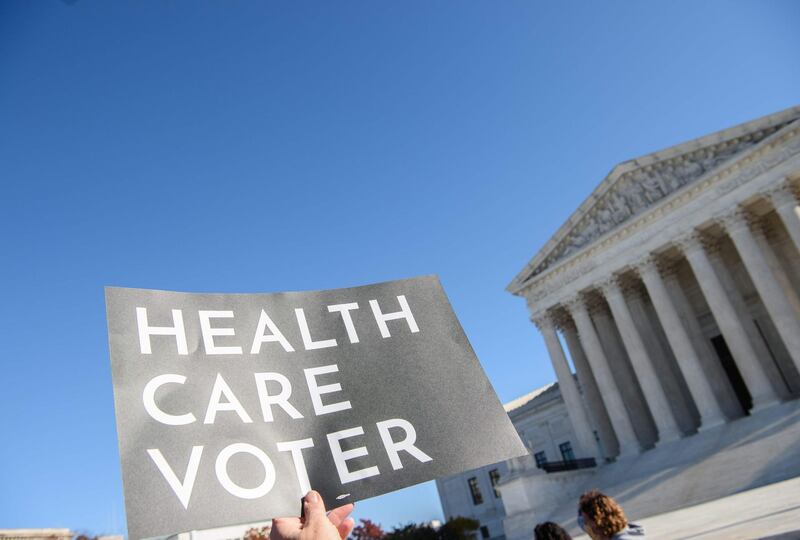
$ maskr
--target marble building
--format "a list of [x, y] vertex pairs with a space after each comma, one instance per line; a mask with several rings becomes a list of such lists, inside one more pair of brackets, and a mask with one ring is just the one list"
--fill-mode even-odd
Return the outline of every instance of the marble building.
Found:
[[542, 476], [546, 474], [541, 467], [549, 463], [573, 460], [576, 439], [558, 383], [551, 383], [505, 404], [505, 408], [515, 428], [529, 451], [528, 456], [494, 464], [437, 479], [436, 484], [445, 519], [465, 517], [479, 521], [479, 527], [475, 534], [476, 540], [503, 540], [505, 535], [503, 522], [506, 516], [505, 506], [498, 485], [501, 479], [507, 480], [522, 469]]
[[[800, 396], [800, 208], [797, 195], [800, 181], [800, 107], [796, 107], [623, 163], [615, 168], [507, 287], [510, 293], [526, 298], [533, 321], [543, 335], [577, 439], [576, 454], [603, 462], [638, 453], [721, 425]], [[584, 392], [578, 391], [573, 369]]]
[[800, 475], [800, 162], [800, 107], [795, 107], [617, 165], [507, 287], [509, 292], [526, 299], [532, 319], [544, 338], [571, 427], [575, 459], [594, 458], [597, 467], [542, 474], [532, 456], [509, 464], [497, 487], [502, 495], [504, 535], [510, 540], [529, 538], [535, 523], [550, 519], [578, 534], [574, 506], [582, 490], [600, 488], [621, 501], [631, 517], [640, 518], [690, 506]]

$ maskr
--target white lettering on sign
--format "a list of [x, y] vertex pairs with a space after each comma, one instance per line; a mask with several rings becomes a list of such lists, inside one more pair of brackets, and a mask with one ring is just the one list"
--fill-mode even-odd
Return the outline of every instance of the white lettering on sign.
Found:
[[[256, 499], [268, 494], [277, 482], [277, 473], [271, 458], [260, 447], [239, 441], [222, 448], [215, 461], [215, 474], [220, 485], [228, 492], [241, 499]], [[341, 484], [349, 483], [381, 474], [375, 465], [352, 471], [347, 462], [370, 455], [365, 445], [343, 450], [341, 441], [364, 435], [364, 427], [358, 426], [326, 435], [330, 453], [333, 458]], [[410, 422], [398, 417], [375, 424], [394, 470], [403, 469], [399, 456], [399, 451], [406, 451], [422, 463], [433, 461], [431, 457], [414, 445], [416, 438], [416, 431]], [[159, 449], [147, 449], [148, 454], [184, 508], [188, 507], [203, 453], [204, 446], [193, 446], [183, 479], [179, 478]], [[248, 454], [259, 461], [264, 471], [264, 478], [260, 484], [254, 487], [243, 487], [233, 481], [228, 472], [228, 463], [233, 456], [240, 453]], [[276, 443], [278, 452], [290, 452], [300, 494], [306, 494], [311, 488], [303, 451], [315, 447], [313, 438]], [[405, 437], [396, 443], [388, 432], [395, 428], [403, 429]]]
[[338, 365], [329, 365], [320, 367], [304, 369], [304, 371], [312, 402], [316, 415], [328, 414], [352, 408], [349, 400], [326, 405], [322, 403], [322, 395], [327, 393], [340, 392], [342, 389], [341, 385], [337, 383], [319, 386], [316, 380], [316, 376], [328, 373], [338, 372]]
[[[251, 350], [251, 354], [259, 354], [262, 343], [277, 342], [283, 347], [286, 352], [294, 352], [295, 350], [268, 315], [262, 308]], [[264, 331], [268, 328], [272, 334], [265, 335]]]
[[[234, 443], [224, 448], [217, 457], [215, 465], [215, 472], [218, 480], [225, 490], [237, 497], [244, 499], [257, 499], [269, 493], [275, 483], [276, 475], [274, 465], [268, 456], [259, 448], [253, 445], [245, 443]], [[246, 488], [238, 485], [229, 476], [227, 467], [229, 459], [239, 453], [245, 453], [254, 456], [262, 465], [264, 469], [264, 478], [261, 484], [252, 488]]]
[[203, 446], [193, 446], [187, 467], [186, 472], [182, 481], [178, 479], [172, 468], [163, 456], [159, 449], [148, 449], [147, 452], [174, 492], [185, 509], [188, 509], [190, 499], [202, 456]]
[[141, 354], [152, 354], [151, 347], [150, 336], [156, 335], [163, 336], [171, 335], [175, 336], [178, 354], [183, 355], [188, 355], [188, 349], [183, 318], [181, 310], [176, 309], [172, 309], [173, 327], [163, 327], [149, 326], [147, 312], [146, 308], [137, 306], [136, 311], [140, 350]]
[[[375, 325], [357, 329], [358, 316], [369, 318], [368, 312], [359, 312], [358, 302], [343, 302], [327, 305], [321, 316], [327, 318], [327, 326], [321, 326], [323, 319], [314, 318], [316, 330], [312, 333], [305, 309], [286, 306], [294, 312], [297, 328], [286, 328], [287, 315], [291, 321], [291, 311], [275, 319], [257, 304], [246, 319], [257, 323], [242, 329], [233, 310], [197, 310], [197, 319], [185, 317], [181, 309], [170, 309], [172, 324], [163, 326], [151, 325], [146, 307], [135, 307], [140, 354], [152, 356], [152, 340], [174, 341], [178, 355], [189, 355], [186, 322], [200, 323], [188, 331], [197, 359], [167, 357], [167, 362], [177, 362], [206, 385], [201, 404], [193, 401], [197, 380], [190, 384], [185, 374], [165, 373], [152, 376], [142, 389], [141, 402], [147, 415], [160, 424], [179, 427], [194, 424], [202, 417], [202, 425], [233, 422], [252, 424], [255, 405], [257, 397], [262, 422], [295, 421], [353, 409], [334, 373], [340, 373], [338, 364], [319, 365], [313, 361], [298, 374], [304, 362], [315, 355], [299, 356], [287, 335], [307, 351], [338, 347], [337, 338], [321, 338], [322, 332], [336, 332], [342, 346], [357, 345], [369, 335], [376, 339]], [[412, 423], [400, 417], [374, 423], [372, 438], [359, 445], [357, 441], [366, 434], [363, 425], [339, 430], [340, 425], [325, 423], [333, 433], [314, 432], [327, 443], [327, 450], [316, 448], [313, 437], [301, 438], [292, 430], [294, 440], [272, 443], [268, 449], [235, 438], [223, 439], [216, 457], [204, 456], [204, 446], [190, 442], [191, 450], [179, 458], [169, 452], [171, 465], [159, 448], [145, 448], [151, 460], [184, 509], [188, 509], [200, 467], [213, 468], [216, 479], [222, 489], [239, 499], [257, 499], [267, 496], [279, 481], [295, 482], [301, 495], [312, 489], [307, 464], [316, 452], [329, 451], [342, 485], [381, 475], [377, 464], [370, 464], [370, 451], [384, 451], [394, 472], [410, 466], [412, 456], [418, 463], [429, 463], [433, 459], [417, 445], [417, 433]], [[406, 296], [398, 295], [388, 299], [396, 298], [399, 311], [383, 312], [377, 299], [367, 300], [382, 339], [392, 338], [390, 327], [397, 335], [406, 325], [412, 335], [420, 331]], [[242, 363], [269, 364], [275, 354], [293, 353], [294, 379], [275, 371], [253, 371], [254, 389], [231, 388], [220, 371], [242, 369]], [[250, 460], [258, 468], [251, 482], [233, 473], [244, 460]], [[304, 382], [311, 402], [292, 398]], [[243, 355], [249, 347], [249, 354], [260, 357], [236, 360], [215, 357], [223, 355]], [[276, 467], [276, 463], [287, 463], [290, 457], [294, 468], [294, 478], [278, 478], [279, 474], [293, 476], [288, 466]], [[163, 325], [166, 310], [157, 314], [156, 320]], [[339, 324], [343, 325], [349, 343], [344, 342]], [[230, 381], [242, 385], [241, 379], [230, 376]], [[248, 340], [252, 335], [252, 342], [239, 343], [237, 339]], [[195, 426], [182, 433], [195, 433]], [[154, 362], [149, 358], [139, 358], [143, 362]], [[388, 303], [380, 299], [385, 309]]]
[[[403, 466], [398, 454], [401, 450], [407, 452], [421, 462], [428, 462], [433, 459], [414, 445], [416, 441], [416, 431], [411, 423], [403, 419], [396, 418], [376, 423], [379, 433], [391, 463], [394, 470], [402, 469]], [[405, 432], [405, 437], [399, 441], [394, 441], [391, 436], [390, 431], [393, 427], [401, 429]]]
[[304, 459], [302, 449], [313, 448], [314, 444], [312, 438], [278, 443], [277, 447], [280, 452], [290, 451], [292, 456], [301, 495], [303, 495], [309, 492], [311, 488]]
[[399, 295], [397, 298], [402, 311], [383, 314], [378, 303], [375, 299], [369, 301], [373, 314], [380, 331], [381, 335], [384, 339], [391, 337], [386, 321], [405, 319], [411, 332], [415, 333], [420, 332], [408, 303], [404, 295]]
[[343, 322], [349, 339], [350, 343], [359, 343], [359, 339], [351, 316], [350, 311], [358, 309], [358, 303], [346, 303], [344, 304], [328, 305], [328, 311], [332, 313], [336, 312], [340, 313]]
[[181, 415], [175, 415], [169, 414], [161, 410], [155, 402], [155, 393], [162, 385], [170, 383], [179, 384], [184, 384], [187, 377], [176, 374], [164, 374], [155, 377], [146, 384], [143, 393], [143, 402], [145, 409], [152, 418], [166, 425], [184, 425], [192, 423], [196, 421], [195, 417], [192, 413], [188, 413]]
[[337, 346], [337, 343], [335, 339], [331, 339], [316, 341], [312, 339], [304, 311], [301, 307], [294, 310], [297, 320], [304, 346], [306, 350], [312, 350], [333, 347]]
[[[243, 423], [252, 423], [252, 420], [223, 378], [218, 372], [212, 391], [205, 417], [204, 424], [213, 424], [215, 420], [217, 412], [224, 411], [232, 411], [237, 413]], [[222, 403], [221, 399], [224, 396], [227, 401]]]
[[[254, 379], [264, 422], [275, 421], [271, 406], [276, 405], [282, 409], [293, 419], [300, 419], [304, 416], [290, 401], [292, 390], [291, 382], [283, 374], [275, 372], [254, 373]], [[197, 418], [190, 412], [180, 415], [171, 414], [162, 410], [156, 402], [155, 395], [159, 388], [167, 384], [185, 384], [187, 379], [184, 375], [174, 374], [163, 374], [155, 377], [146, 384], [142, 394], [142, 399], [146, 412], [155, 420], [163, 424], [176, 426], [193, 423]], [[304, 369], [308, 390], [316, 416], [328, 414], [352, 408], [349, 400], [325, 404], [322, 400], [323, 395], [343, 391], [340, 383], [320, 385], [317, 380], [317, 376], [338, 372], [338, 366], [336, 364]], [[251, 417], [221, 374], [217, 373], [209, 398], [203, 424], [215, 424], [217, 412], [234, 411], [243, 423], [253, 423]], [[267, 388], [267, 382], [277, 383], [280, 389], [275, 393], [270, 393]]]
[[211, 323], [211, 318], [234, 318], [234, 311], [210, 311], [200, 310], [198, 313], [205, 350], [207, 355], [216, 355], [231, 354], [242, 355], [242, 348], [239, 346], [219, 346], [215, 344], [214, 338], [217, 336], [235, 336], [235, 330], [232, 328], [212, 328]]
[[[136, 313], [140, 350], [142, 354], [152, 354], [151, 336], [174, 336], [179, 355], [188, 355], [188, 346], [182, 309], [171, 309], [173, 326], [150, 326], [146, 307], [136, 307]], [[198, 310], [198, 315], [204, 348], [207, 355], [239, 355], [243, 354], [241, 345], [219, 345], [216, 338], [236, 338], [235, 329], [231, 327], [212, 326], [212, 319], [235, 319], [233, 310]], [[288, 353], [296, 350], [263, 308], [259, 316], [249, 354], [259, 354], [264, 343], [278, 343]], [[383, 313], [376, 299], [368, 301], [383, 339], [391, 337], [387, 322], [402, 319], [406, 321], [411, 333], [418, 333], [419, 329], [405, 295], [397, 295], [397, 300], [401, 309], [397, 312]], [[294, 312], [305, 350], [314, 350], [339, 346], [335, 338], [316, 340], [312, 337], [307, 318], [303, 308], [295, 308]], [[327, 305], [327, 311], [332, 314], [338, 313], [344, 325], [350, 344], [359, 344], [360, 340], [351, 312], [360, 309], [357, 302]]]
[[371, 466], [355, 471], [350, 471], [346, 461], [368, 455], [367, 447], [358, 447], [347, 450], [342, 450], [340, 442], [343, 439], [363, 435], [365, 430], [360, 426], [340, 431], [327, 435], [331, 453], [342, 484], [344, 484], [381, 474], [377, 466]]
[[[303, 418], [302, 414], [292, 405], [289, 402], [292, 390], [291, 384], [288, 378], [279, 373], [269, 372], [271, 373], [256, 373], [254, 374], [263, 417], [265, 422], [271, 422], [274, 420], [272, 412], [272, 405], [279, 405], [292, 419], [299, 419]], [[273, 396], [268, 393], [266, 385], [267, 381], [277, 382], [280, 386], [280, 391]]]

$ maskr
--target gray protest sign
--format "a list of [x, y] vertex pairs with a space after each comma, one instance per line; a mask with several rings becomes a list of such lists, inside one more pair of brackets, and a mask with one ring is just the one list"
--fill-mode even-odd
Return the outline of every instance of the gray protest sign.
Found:
[[106, 297], [116, 412], [129, 535], [135, 539], [300, 514], [300, 498], [311, 486], [322, 494], [328, 508], [389, 492], [403, 487], [524, 454], [524, 448], [484, 374], [437, 279], [430, 276], [347, 289], [269, 294], [197, 294], [108, 287]]

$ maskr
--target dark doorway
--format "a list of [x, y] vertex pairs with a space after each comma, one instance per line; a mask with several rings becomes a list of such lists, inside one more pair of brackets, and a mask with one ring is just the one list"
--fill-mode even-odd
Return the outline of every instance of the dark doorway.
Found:
[[711, 338], [711, 342], [739, 402], [745, 414], [749, 414], [749, 412], [752, 407], [752, 397], [724, 339], [720, 334], [718, 336]]

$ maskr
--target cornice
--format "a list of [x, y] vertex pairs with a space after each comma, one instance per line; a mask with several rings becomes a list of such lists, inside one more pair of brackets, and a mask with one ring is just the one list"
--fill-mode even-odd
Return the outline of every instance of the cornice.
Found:
[[529, 304], [534, 303], [548, 294], [554, 289], [565, 285], [594, 268], [596, 256], [618, 242], [632, 235], [667, 214], [688, 203], [702, 193], [715, 189], [720, 196], [730, 192], [796, 154], [800, 153], [800, 122], [796, 121], [769, 137], [737, 158], [721, 166], [693, 183], [667, 197], [630, 221], [611, 231], [583, 250], [572, 255], [556, 266], [538, 275], [536, 279], [515, 290], [510, 291], [514, 294], [527, 296]]
[[[786, 131], [800, 117], [800, 106], [789, 109], [708, 135], [617, 165], [506, 288], [511, 294], [520, 295], [546, 275], [572, 260], [586, 258], [579, 255], [615, 237], [617, 232], [642, 219], [653, 209], [692, 190], [697, 184], [723, 170]], [[699, 168], [701, 172], [697, 177], [694, 171]], [[564, 253], [565, 246], [572, 246]], [[619, 211], [615, 216], [615, 206]]]

